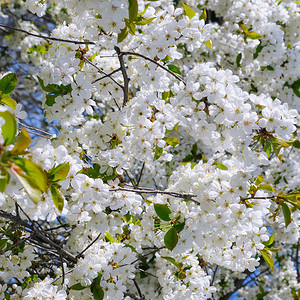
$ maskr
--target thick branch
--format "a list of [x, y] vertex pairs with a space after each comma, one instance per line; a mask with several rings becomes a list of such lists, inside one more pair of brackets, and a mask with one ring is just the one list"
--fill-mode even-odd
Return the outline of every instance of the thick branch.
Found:
[[124, 53], [120, 51], [120, 48], [116, 46], [114, 48], [117, 53], [119, 61], [122, 74], [124, 82], [123, 91], [124, 94], [123, 107], [127, 104], [128, 100], [129, 88], [129, 79], [127, 75], [125, 64], [123, 58]]

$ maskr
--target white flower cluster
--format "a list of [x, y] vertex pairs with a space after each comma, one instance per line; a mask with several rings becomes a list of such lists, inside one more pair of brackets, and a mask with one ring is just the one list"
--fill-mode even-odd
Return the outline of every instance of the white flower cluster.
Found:
[[[45, 250], [31, 245], [4, 252], [0, 259], [1, 297], [32, 299], [94, 299], [96, 293], [104, 293], [104, 299], [123, 299], [137, 292], [149, 299], [208, 299], [222, 296], [233, 291], [236, 278], [242, 279], [250, 272], [254, 272], [264, 263], [259, 251], [265, 250], [272, 231], [284, 257], [278, 276], [273, 274], [268, 299], [291, 297], [291, 287], [297, 289], [296, 272], [292, 265], [287, 248], [298, 241], [300, 220], [296, 201], [290, 200], [282, 206], [285, 193], [299, 189], [299, 135], [297, 131], [299, 120], [299, 37], [297, 30], [300, 8], [293, 0], [279, 4], [274, 1], [218, 0], [200, 1], [188, 0], [187, 4], [174, 6], [173, 1], [66, 0], [60, 1], [19, 1], [19, 7], [7, 4], [16, 15], [24, 15], [27, 9], [41, 17], [47, 12], [56, 17], [57, 25], [46, 40], [19, 32], [10, 35], [6, 42], [9, 47], [21, 50], [21, 59], [31, 63], [40, 71], [37, 80], [44, 91], [42, 99], [45, 116], [58, 124], [59, 135], [51, 139], [40, 139], [23, 156], [38, 164], [47, 172], [47, 184], [53, 188], [43, 193], [41, 201], [34, 203], [19, 181], [13, 175], [0, 198], [1, 211], [16, 216], [16, 203], [22, 208], [22, 213], [33, 222], [54, 224], [59, 216], [69, 230], [60, 247], [75, 256], [71, 262], [54, 263], [59, 267], [54, 274], [41, 267], [41, 279], [31, 278], [35, 262]], [[51, 172], [62, 164], [69, 167], [68, 174], [59, 182], [52, 182]], [[205, 24], [205, 18], [197, 5], [220, 18], [218, 23]], [[32, 34], [40, 34], [37, 26], [21, 20], [19, 26]], [[246, 287], [241, 291], [246, 300], [259, 294], [259, 288]], [[3, 130], [5, 121], [0, 114], [0, 144], [5, 142]], [[60, 192], [62, 209], [54, 202], [53, 189]], [[19, 104], [13, 112], [19, 118], [26, 117]], [[4, 221], [0, 222], [0, 234], [9, 232]], [[1, 104], [0, 113], [7, 111]], [[28, 237], [21, 230], [20, 237]]]

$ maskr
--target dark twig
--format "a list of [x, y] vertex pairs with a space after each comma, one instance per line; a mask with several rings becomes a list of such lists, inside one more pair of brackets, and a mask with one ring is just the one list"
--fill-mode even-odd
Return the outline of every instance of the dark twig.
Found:
[[[92, 80], [92, 84], [93, 84], [99, 81], [108, 77], [111, 79], [112, 79], [111, 76], [112, 75], [115, 73], [119, 72], [121, 69], [122, 68], [119, 68], [107, 74], [106, 75], [94, 80], [93, 82]], [[102, 69], [101, 72], [102, 73], [103, 73]]]
[[65, 279], [65, 274], [64, 265], [62, 264], [64, 264], [62, 255], [60, 254], [59, 253], [61, 265], [62, 271], [62, 283], [60, 284], [64, 285]]
[[[114, 73], [117, 72], [118, 69], [108, 74], [86, 58], [84, 56], [83, 58], [84, 60], [98, 70], [99, 73], [105, 74], [105, 75], [102, 79], [101, 77], [102, 80], [104, 77], [108, 77], [116, 84], [121, 88], [123, 89], [123, 86], [121, 85], [112, 77], [110, 76]], [[97, 79], [96, 80], [92, 82], [92, 84], [96, 82], [101, 79]]]
[[197, 195], [190, 194], [186, 194], [175, 192], [169, 191], [165, 191], [153, 189], [143, 188], [137, 188], [133, 189], [127, 188], [117, 187], [119, 188], [113, 188], [109, 190], [112, 191], [123, 191], [132, 192], [140, 194], [146, 193], [144, 194], [163, 194], [168, 195], [173, 197], [185, 199], [193, 202], [197, 204], [200, 204], [197, 200], [193, 199]]
[[25, 214], [29, 221], [29, 223], [20, 218], [20, 216], [12, 214], [2, 210], [0, 210], [0, 217], [7, 219], [19, 224], [21, 226], [23, 226], [26, 231], [30, 233], [30, 237], [19, 242], [22, 243], [27, 240], [36, 242], [37, 244], [42, 246], [45, 245], [45, 244], [55, 252], [55, 251], [62, 255], [62, 256], [67, 262], [72, 263], [72, 264], [77, 262], [77, 257], [65, 250], [58, 244], [56, 240], [49, 237], [46, 234], [42, 229], [35, 226], [37, 223], [32, 221], [27, 214], [23, 211], [21, 207], [19, 205], [19, 207], [23, 212]]
[[145, 299], [134, 294], [127, 292], [125, 292], [123, 293], [125, 297], [127, 296], [135, 300], [141, 300]]
[[0, 24], [0, 28], [1, 27], [9, 29], [16, 31], [22, 32], [28, 35], [33, 36], [35, 37], [44, 39], [48, 41], [50, 40], [55, 41], [71, 43], [81, 45], [79, 44], [88, 45], [95, 45], [95, 43], [93, 42], [85, 42], [74, 40], [63, 39], [46, 36], [45, 35], [35, 34], [29, 32], [25, 30], [13, 27], [2, 24]]
[[163, 65], [156, 61], [146, 56], [139, 53], [131, 52], [122, 52], [123, 55], [131, 55], [140, 57], [145, 59], [146, 60], [150, 61], [155, 64], [161, 68], [166, 71], [174, 77], [180, 81], [184, 83], [184, 85], [186, 85], [185, 81], [178, 75], [173, 72]]
[[123, 107], [127, 104], [128, 100], [129, 88], [129, 79], [127, 75], [125, 64], [123, 58], [124, 53], [122, 52], [121, 51], [119, 47], [115, 46], [114, 48], [117, 53], [119, 61], [122, 74], [124, 82], [123, 91], [124, 94]]
[[76, 256], [77, 259], [81, 257], [83, 254], [85, 252], [99, 239], [102, 234], [101, 232], [89, 245]]
[[135, 279], [133, 279], [134, 284], [137, 290], [140, 297], [140, 298], [145, 299], [145, 298], [140, 289]]
[[31, 130], [37, 131], [35, 132], [31, 132], [37, 135], [43, 136], [48, 138], [52, 137], [52, 134], [45, 131], [41, 129], [36, 127], [30, 126], [19, 121], [18, 122], [21, 126]]
[[138, 186], [140, 182], [143, 172], [145, 166], [145, 162], [143, 162], [142, 165], [142, 167], [139, 173], [138, 180], [137, 178], [136, 186]]

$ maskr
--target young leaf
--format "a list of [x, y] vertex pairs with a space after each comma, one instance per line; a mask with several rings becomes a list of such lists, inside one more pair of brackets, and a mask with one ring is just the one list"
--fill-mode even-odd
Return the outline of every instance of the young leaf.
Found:
[[70, 167], [69, 163], [64, 163], [60, 164], [49, 172], [49, 178], [54, 182], [65, 180], [69, 172], [70, 168]]
[[168, 64], [170, 65], [167, 65], [168, 69], [174, 73], [180, 74], [181, 76], [181, 72], [180, 69], [176, 66], [172, 64]]
[[154, 156], [154, 160], [156, 160], [160, 158], [163, 152], [163, 148], [161, 148], [157, 146], [156, 145]]
[[82, 284], [79, 283], [75, 284], [70, 287], [68, 287], [72, 290], [79, 290], [77, 291], [85, 289], [87, 287], [80, 285]]
[[273, 244], [273, 243], [275, 239], [275, 231], [269, 238], [269, 240], [267, 241], [261, 242], [267, 247]]
[[138, 17], [138, 20], [135, 21], [135, 24], [138, 25], [146, 25], [151, 23], [156, 17], [148, 18], [142, 17]]
[[112, 235], [107, 232], [106, 233], [105, 238], [112, 243], [115, 243], [115, 240]]
[[265, 248], [266, 249], [260, 250], [260, 251], [265, 261], [269, 267], [273, 270], [274, 262], [274, 261], [272, 257], [272, 253], [269, 249]]
[[257, 186], [261, 184], [264, 180], [263, 176], [262, 175], [258, 175], [257, 179], [256, 177], [255, 185]]
[[31, 199], [37, 204], [41, 199], [41, 195], [42, 193], [40, 189], [36, 184], [28, 175], [20, 174], [13, 169], [11, 169], [14, 174], [20, 182]]
[[189, 19], [193, 18], [195, 15], [195, 11], [190, 7], [184, 3], [182, 3], [184, 8], [185, 12]]
[[30, 177], [31, 181], [35, 183], [35, 186], [39, 188], [41, 192], [46, 192], [47, 188], [47, 177], [45, 172], [41, 167], [41, 166], [32, 161], [31, 160], [18, 157], [14, 161], [14, 163], [18, 166]]
[[53, 201], [56, 207], [60, 213], [62, 212], [64, 205], [64, 199], [62, 194], [60, 190], [56, 187], [52, 185], [51, 185], [50, 189]]
[[129, 23], [132, 23], [135, 19], [137, 17], [138, 11], [138, 1], [136, 0], [128, 0], [129, 4]]
[[161, 257], [173, 264], [174, 264], [177, 268], [179, 263], [177, 262], [176, 261], [174, 258], [170, 257], [163, 256]]
[[297, 97], [300, 97], [300, 79], [296, 80], [296, 81], [292, 83], [291, 87], [293, 90], [293, 91]]
[[264, 190], [274, 192], [276, 192], [272, 186], [268, 184], [262, 184], [258, 186], [259, 191], [260, 190]]
[[10, 73], [1, 78], [0, 83], [0, 95], [9, 95], [13, 91], [17, 84], [17, 77], [16, 73]]
[[120, 43], [121, 42], [127, 37], [128, 33], [127, 27], [125, 27], [125, 29], [124, 27], [118, 35], [117, 43]]
[[2, 192], [4, 192], [7, 185], [9, 183], [10, 177], [9, 173], [5, 170], [1, 175], [0, 173], [0, 192], [4, 193]]
[[201, 21], [203, 19], [205, 22], [207, 18], [207, 14], [206, 9], [205, 7], [199, 18]]
[[161, 204], [154, 204], [154, 208], [156, 213], [162, 220], [167, 221], [171, 221], [170, 217], [169, 216], [172, 212], [168, 207], [167, 205]]
[[283, 203], [281, 205], [284, 217], [285, 222], [285, 226], [288, 227], [288, 226], [291, 222], [291, 212], [287, 204]]
[[173, 147], [174, 147], [180, 143], [180, 140], [176, 137], [166, 137], [168, 136], [164, 137], [163, 139], [167, 144], [172, 146]]
[[262, 35], [255, 32], [249, 32], [245, 34], [247, 35], [247, 37], [253, 40], [256, 39], [258, 39], [262, 37]]
[[202, 42], [211, 50], [212, 50], [212, 46], [210, 38], [209, 40]]
[[168, 231], [165, 235], [164, 237], [164, 241], [166, 248], [170, 250], [171, 251], [175, 248], [178, 242], [178, 237], [176, 229], [172, 227]]
[[17, 124], [14, 116], [8, 111], [2, 111], [4, 112], [0, 112], [0, 117], [4, 119], [6, 124], [2, 125], [2, 135], [4, 139], [4, 146], [10, 145], [11, 144], [15, 141], [15, 137], [17, 130]]
[[241, 67], [241, 64], [240, 64], [242, 57], [242, 53], [239, 53], [236, 58], [236, 61], [237, 67]]
[[228, 170], [228, 167], [220, 163], [216, 162], [215, 162], [212, 164], [217, 166], [217, 168], [219, 168], [221, 170]]
[[17, 103], [16, 101], [12, 99], [10, 95], [5, 95], [1, 97], [0, 95], [0, 99], [1, 103], [2, 103], [8, 106], [14, 110], [16, 109]]
[[104, 292], [101, 286], [100, 285], [92, 284], [91, 289], [91, 293], [92, 291], [95, 300], [103, 300], [104, 298]]
[[186, 222], [179, 223], [180, 222], [176, 223], [172, 226], [176, 229], [177, 234], [178, 233], [180, 232], [184, 229], [185, 223]]
[[12, 150], [12, 154], [14, 155], [18, 155], [23, 153], [25, 149], [29, 148], [28, 147], [31, 143], [31, 139], [26, 129], [24, 127], [19, 135], [16, 143], [15, 144], [13, 149]]

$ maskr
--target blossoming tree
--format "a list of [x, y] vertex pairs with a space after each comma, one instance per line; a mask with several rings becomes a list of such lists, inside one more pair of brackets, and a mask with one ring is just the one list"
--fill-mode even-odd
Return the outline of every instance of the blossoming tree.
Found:
[[[0, 116], [0, 299], [228, 299], [236, 292], [246, 299], [300, 299], [299, 241], [300, 175], [299, 143], [300, 51], [300, 1], [218, 0], [179, 1], [163, 0], [75, 0], [49, 1], [1, 1], [1, 43]], [[29, 95], [40, 97], [45, 118], [56, 126], [57, 135], [46, 134], [43, 130], [26, 125], [25, 113], [14, 99], [21, 88]], [[30, 129], [43, 136], [35, 140], [29, 135]], [[17, 70], [16, 60], [24, 64], [22, 76]]]

